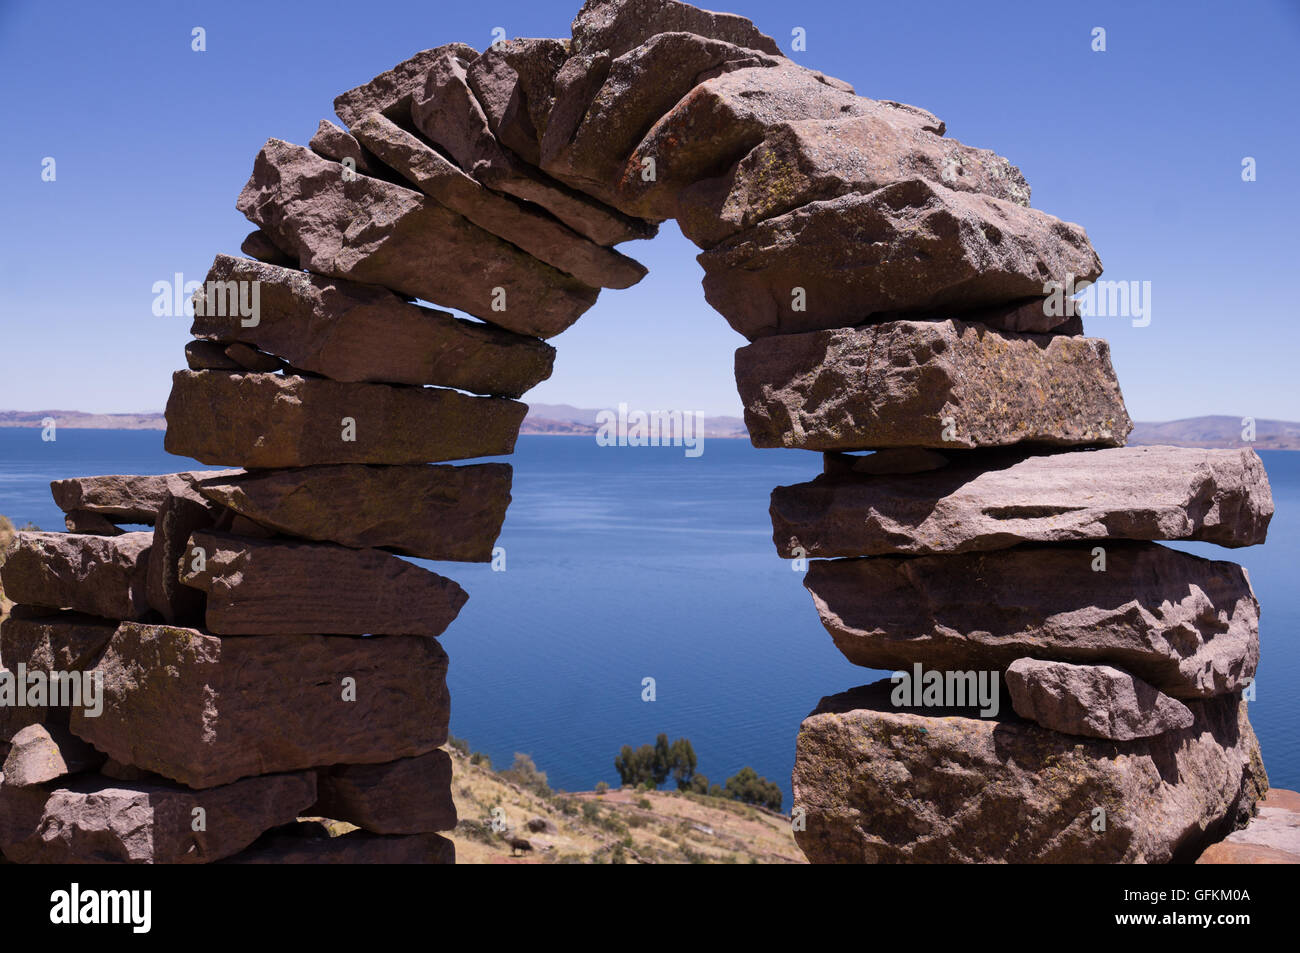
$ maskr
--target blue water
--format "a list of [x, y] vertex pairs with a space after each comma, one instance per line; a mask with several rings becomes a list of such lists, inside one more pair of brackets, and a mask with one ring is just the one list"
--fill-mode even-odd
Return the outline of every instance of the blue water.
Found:
[[[598, 780], [618, 781], [612, 762], [621, 745], [651, 742], [659, 732], [691, 739], [703, 773], [719, 783], [745, 764], [782, 785], [789, 806], [795, 735], [800, 722], [822, 697], [877, 678], [843, 660], [820, 625], [799, 574], [774, 553], [767, 510], [771, 487], [809, 479], [820, 470], [819, 454], [754, 449], [745, 441], [706, 440], [704, 456], [688, 459], [680, 448], [601, 448], [589, 437], [525, 437], [517, 446], [513, 498], [499, 544], [506, 549], [506, 572], [475, 564], [425, 564], [463, 583], [471, 599], [442, 640], [451, 657], [452, 731], [505, 767], [515, 751], [530, 753], [556, 789], [590, 789]], [[1251, 713], [1273, 784], [1300, 789], [1300, 692], [1300, 643], [1291, 636], [1300, 622], [1300, 594], [1292, 581], [1300, 553], [1300, 453], [1263, 452], [1278, 509], [1266, 546], [1232, 551], [1197, 543], [1178, 548], [1246, 565], [1262, 606], [1262, 663]], [[168, 472], [200, 465], [163, 453], [161, 432], [59, 430], [56, 443], [41, 443], [38, 430], [0, 429], [0, 514], [59, 530], [63, 519], [47, 493], [49, 479], [82, 474]], [[656, 701], [642, 701], [642, 679], [655, 678]]]

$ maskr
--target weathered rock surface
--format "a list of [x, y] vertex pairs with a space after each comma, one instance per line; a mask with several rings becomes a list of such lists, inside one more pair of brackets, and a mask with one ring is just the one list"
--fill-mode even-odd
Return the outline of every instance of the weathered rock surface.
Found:
[[420, 756], [377, 765], [340, 765], [318, 771], [318, 801], [309, 814], [351, 823], [377, 834], [412, 834], [453, 830], [457, 822], [457, 814], [451, 795], [452, 765], [448, 753], [440, 749]]
[[521, 334], [550, 337], [568, 327], [597, 300], [598, 290], [537, 260], [419, 192], [365, 175], [344, 175], [344, 166], [323, 159], [302, 147], [271, 138], [258, 155], [253, 173], [237, 201], [238, 209], [299, 260], [300, 265], [318, 274], [383, 285], [397, 292], [461, 310]]
[[1232, 563], [1206, 560], [1156, 544], [1107, 543], [1105, 572], [1092, 571], [1096, 558], [1090, 548], [1024, 547], [997, 553], [907, 558], [877, 558], [811, 562], [805, 581], [824, 626], [850, 662], [872, 668], [899, 669], [920, 661], [933, 670], [1005, 669], [1018, 658], [1027, 657], [1120, 667], [1175, 698], [1191, 698], [1242, 690], [1253, 676], [1259, 659], [1258, 607], [1244, 569]]
[[354, 134], [391, 167], [431, 197], [478, 226], [592, 287], [627, 288], [641, 280], [647, 272], [644, 266], [615, 251], [585, 238], [554, 218], [532, 206], [486, 188], [431, 147], [380, 114], [372, 112], [353, 127]]
[[375, 549], [352, 549], [330, 544], [288, 540], [269, 542], [210, 532], [194, 532], [186, 549], [203, 551], [202, 565], [187, 559], [179, 578], [184, 584], [206, 592], [206, 628], [221, 636], [306, 633], [348, 635], [440, 635], [458, 614], [468, 597], [457, 583], [393, 555]]
[[[240, 852], [266, 830], [291, 821], [315, 799], [315, 773], [305, 772], [250, 778], [198, 792], [171, 785], [120, 781], [97, 776], [80, 777], [58, 786], [11, 788], [7, 778], [0, 786], [0, 848], [9, 859], [21, 863], [207, 863]], [[206, 830], [194, 831], [194, 810], [203, 808]]]
[[1000, 333], [978, 325], [949, 321], [895, 321], [877, 325], [764, 338], [736, 351], [735, 374], [752, 443], [758, 447], [794, 447], [813, 450], [857, 450], [925, 446], [943, 450], [1003, 446], [1025, 442], [1059, 445], [1122, 445], [1132, 427], [1111, 363], [1108, 343], [1099, 338], [1043, 337]]
[[281, 357], [295, 367], [342, 382], [370, 382], [446, 386], [483, 394], [517, 397], [551, 375], [556, 350], [542, 341], [485, 324], [457, 318], [448, 313], [408, 303], [385, 288], [316, 275], [218, 254], [205, 282], [259, 282], [259, 312], [257, 324], [248, 328], [238, 317], [196, 314], [190, 333], [219, 342], [243, 341]]
[[7, 668], [14, 669], [21, 663], [28, 672], [80, 672], [92, 669], [116, 630], [118, 623], [75, 612], [57, 612], [25, 606], [16, 606], [0, 625], [0, 657]]
[[1300, 793], [1283, 789], [1271, 788], [1264, 799], [1258, 803], [1258, 813], [1245, 827], [1233, 832], [1224, 840], [1211, 846], [1196, 860], [1196, 864], [1257, 864], [1300, 864]]
[[334, 101], [335, 113], [350, 127], [369, 113], [377, 111], [401, 123], [409, 122], [412, 96], [423, 87], [428, 73], [435, 63], [447, 53], [472, 59], [478, 52], [466, 44], [458, 42], [424, 50], [364, 84], [338, 95]]
[[[1244, 704], [1232, 695], [1188, 703], [1196, 718], [1193, 727], [1124, 743], [1059, 734], [1016, 718], [978, 719], [951, 709], [894, 709], [887, 680], [824, 700], [800, 728], [793, 779], [794, 805], [806, 811], [806, 830], [796, 832], [797, 843], [813, 863], [986, 862], [1029, 863], [1185, 863], [1245, 820], [1267, 783]], [[1092, 830], [1096, 807], [1105, 810], [1105, 831]]]
[[928, 179], [958, 191], [978, 192], [1028, 208], [1030, 189], [1019, 169], [991, 151], [973, 148], [935, 134], [933, 125], [922, 116], [893, 104], [867, 100], [858, 107], [861, 114], [844, 119], [795, 119], [768, 128], [762, 140], [721, 177], [703, 179], [685, 188], [678, 201], [678, 218], [684, 235], [706, 249], [769, 218], [792, 211], [805, 204], [851, 193], [869, 193], [892, 183], [915, 178]]
[[192, 370], [210, 370], [240, 371], [244, 370], [241, 364], [226, 354], [224, 345], [211, 341], [191, 341], [186, 343], [184, 351], [187, 367]]
[[251, 258], [271, 264], [288, 267], [297, 268], [297, 262], [293, 257], [277, 247], [268, 234], [258, 229], [250, 233], [241, 243], [240, 250]]
[[697, 257], [704, 269], [705, 298], [738, 331], [751, 340], [773, 334], [790, 334], [860, 323], [880, 313], [973, 309], [1046, 294], [1048, 282], [1065, 282], [1068, 275], [1094, 280], [1102, 267], [1082, 228], [1038, 211], [977, 193], [959, 192], [920, 178], [897, 182], [866, 195], [852, 194], [815, 202], [760, 223]]
[[1190, 727], [1194, 720], [1191, 709], [1127, 672], [1108, 665], [1079, 665], [1038, 659], [1022, 658], [1012, 663], [1005, 672], [1005, 681], [1017, 714], [1046, 728], [1068, 734], [1127, 741]]
[[120, 535], [124, 532], [107, 517], [101, 514], [82, 510], [74, 510], [64, 515], [65, 527], [69, 533], [105, 536], [113, 536]]
[[384, 178], [387, 171], [384, 166], [371, 151], [365, 148], [352, 133], [344, 130], [328, 120], [321, 120], [316, 133], [309, 142], [309, 148], [324, 158], [341, 163], [350, 159], [356, 172], [370, 176]]
[[739, 15], [703, 10], [677, 0], [587, 0], [572, 23], [572, 46], [575, 51], [600, 51], [616, 57], [640, 45], [656, 34], [671, 32], [691, 33], [778, 55], [782, 52], [775, 40], [758, 30], [749, 19]]
[[569, 41], [554, 39], [518, 38], [488, 48], [468, 65], [466, 79], [483, 111], [491, 132], [500, 143], [530, 164], [540, 167], [540, 144], [553, 104], [555, 77], [568, 57]]
[[1089, 540], [1197, 540], [1235, 548], [1264, 542], [1274, 505], [1263, 464], [1252, 449], [1222, 450], [1145, 446], [1068, 452], [1042, 456], [983, 457], [931, 472], [901, 476], [842, 478], [824, 475], [808, 483], [773, 489], [771, 511], [776, 547], [781, 554], [821, 557], [967, 552], [1003, 549], [1026, 542], [1056, 543]]
[[164, 445], [168, 452], [213, 463], [262, 468], [351, 463], [408, 464], [511, 454], [527, 405], [502, 398], [470, 397], [453, 390], [350, 383], [265, 374], [232, 375], [211, 371], [177, 371], [165, 414], [168, 424]]
[[117, 523], [153, 524], [158, 510], [168, 493], [181, 491], [190, 484], [196, 475], [212, 476], [216, 471], [187, 471], [178, 473], [151, 475], [113, 475], [77, 477], [52, 481], [50, 485], [54, 502], [66, 513], [77, 511], [100, 514]]
[[213, 527], [223, 515], [222, 506], [199, 493], [191, 484], [168, 493], [159, 509], [155, 525], [153, 545], [149, 557], [146, 591], [148, 603], [169, 624], [200, 624], [203, 618], [205, 601], [203, 593], [181, 583], [178, 567], [186, 553], [191, 533]]
[[34, 724], [23, 728], [10, 738], [11, 747], [3, 764], [3, 785], [17, 788], [43, 784], [65, 776], [95, 770], [105, 759], [91, 746], [73, 735], [64, 727], [57, 725]]
[[199, 482], [196, 489], [210, 500], [287, 535], [363, 548], [382, 548], [425, 559], [488, 562], [511, 498], [512, 469], [509, 465], [493, 463], [460, 467], [444, 466], [365, 467], [361, 466], [327, 466], [246, 473]]
[[[711, 73], [759, 66], [771, 67], [790, 62], [781, 57], [688, 33], [670, 32], [654, 36], [610, 61], [599, 91], [587, 102], [584, 114], [572, 97], [585, 98], [590, 91], [582, 84], [569, 84], [554, 107], [558, 114], [579, 116], [581, 120], [569, 136], [561, 136], [561, 125], [549, 126], [539, 154], [544, 171], [612, 205], [621, 201], [616, 189], [628, 159], [654, 124]], [[634, 171], [640, 177], [641, 167]]]
[[246, 776], [291, 771], [322, 765], [379, 763], [429, 752], [446, 742], [449, 704], [445, 681], [447, 656], [436, 640], [420, 636], [347, 637], [306, 635], [275, 635], [224, 638], [189, 629], [128, 623], [119, 627], [96, 669], [104, 679], [105, 710], [94, 719], [74, 710], [71, 725], [73, 732], [116, 760], [150, 770], [194, 788], [212, 788]]
[[111, 619], [140, 619], [150, 611], [146, 597], [146, 576], [152, 532], [138, 532], [109, 537], [43, 532], [19, 532], [0, 573], [7, 597], [15, 602], [52, 608], [65, 608]]
[[[702, 81], [651, 127], [629, 158], [618, 186], [619, 209], [653, 219], [676, 217], [682, 212], [678, 202], [684, 191], [698, 182], [722, 176], [763, 141], [769, 130], [791, 121], [842, 120], [870, 113], [881, 104], [855, 95], [851, 87], [793, 63], [734, 69]], [[923, 110], [901, 107], [901, 116], [916, 116], [941, 136], [944, 123]], [[652, 180], [640, 175], [646, 159], [654, 159], [656, 175]]]
[[652, 237], [656, 229], [650, 224], [627, 216], [579, 192], [562, 185], [503, 148], [493, 136], [487, 116], [469, 84], [468, 71], [476, 56], [448, 50], [431, 64], [423, 90], [415, 95], [410, 109], [414, 125], [429, 140], [452, 157], [461, 169], [488, 187], [541, 206], [574, 231], [601, 245], [610, 245], [631, 239]]
[[[299, 835], [292, 830], [279, 829], [261, 838], [247, 850], [222, 862], [236, 864], [455, 864], [455, 850], [453, 842], [436, 834], [394, 835], [378, 835], [362, 830], [352, 831], [334, 838], [322, 831]], [[316, 825], [301, 823], [291, 826], [309, 828]]]

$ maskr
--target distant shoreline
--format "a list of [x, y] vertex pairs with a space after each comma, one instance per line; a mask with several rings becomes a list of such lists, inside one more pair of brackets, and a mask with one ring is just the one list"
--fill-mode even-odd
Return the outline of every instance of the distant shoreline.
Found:
[[[1165, 422], [1137, 422], [1128, 441], [1129, 447], [1158, 445], [1210, 449], [1300, 450], [1300, 423], [1274, 420], [1257, 420], [1255, 438], [1251, 441], [1242, 441], [1243, 419], [1220, 414]], [[165, 431], [166, 423], [163, 413], [95, 414], [77, 411], [47, 410], [43, 411], [0, 411], [0, 428], [42, 429], [51, 418], [61, 430]], [[523, 436], [595, 436], [599, 428], [595, 422], [598, 410], [559, 405], [538, 404], [526, 417], [520, 431]], [[703, 439], [746, 439], [748, 435], [741, 420], [733, 417], [705, 417]]]

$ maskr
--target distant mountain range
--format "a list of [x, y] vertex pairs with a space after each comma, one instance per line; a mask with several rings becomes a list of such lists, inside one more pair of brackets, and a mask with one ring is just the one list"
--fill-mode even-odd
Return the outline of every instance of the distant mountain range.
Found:
[[[1162, 445], [1215, 448], [1250, 446], [1256, 449], [1300, 450], [1300, 422], [1256, 419], [1254, 441], [1243, 441], [1243, 418], [1216, 414], [1160, 423], [1138, 422], [1128, 440], [1129, 445]], [[120, 414], [91, 414], [78, 411], [44, 410], [40, 411], [0, 411], [0, 427], [41, 428], [48, 417], [54, 419], [60, 427], [72, 429], [164, 430], [166, 425], [162, 413]], [[571, 405], [533, 403], [521, 429], [523, 435], [594, 435], [598, 429], [597, 418], [602, 409], [576, 407]], [[731, 416], [704, 417], [703, 437], [717, 439], [744, 438], [748, 434], [743, 419]]]

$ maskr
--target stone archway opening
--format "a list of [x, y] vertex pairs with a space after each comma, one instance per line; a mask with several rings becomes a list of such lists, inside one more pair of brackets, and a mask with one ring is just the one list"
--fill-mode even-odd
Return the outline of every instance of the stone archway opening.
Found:
[[[1008, 159], [946, 138], [943, 121], [920, 108], [859, 97], [848, 84], [789, 61], [750, 21], [668, 0], [588, 0], [567, 39], [517, 39], [480, 51], [459, 43], [424, 51], [334, 100], [341, 126], [324, 120], [307, 147], [269, 139], [237, 204], [256, 227], [237, 256], [218, 255], [196, 300], [193, 336], [167, 406], [167, 449], [231, 471], [69, 479], [54, 487], [70, 533], [23, 535], [3, 571], [6, 590], [21, 604], [0, 635], [0, 662], [50, 676], [83, 672], [103, 683], [98, 712], [67, 697], [10, 731], [0, 849], [17, 861], [80, 860], [99, 793], [148, 786], [149, 857], [121, 831], [106, 837], [115, 860], [449, 861], [451, 824], [446, 657], [437, 641], [468, 598], [459, 584], [398, 557], [488, 562], [511, 495], [509, 465], [452, 462], [510, 454], [527, 407], [517, 399], [551, 373], [555, 337], [609, 289], [632, 286], [645, 269], [614, 247], [673, 219], [701, 250], [705, 298], [749, 343], [736, 353], [735, 373], [753, 445], [824, 453], [822, 477], [773, 491], [771, 514], [778, 553], [809, 564], [805, 584], [834, 643], [851, 661], [901, 676], [824, 700], [799, 731], [792, 824], [812, 861], [1174, 861], [1186, 859], [1246, 816], [1267, 785], [1244, 705], [1258, 657], [1257, 606], [1241, 568], [1180, 554], [1153, 541], [1192, 538], [1234, 546], [1263, 542], [1273, 502], [1255, 453], [1123, 447], [1130, 425], [1104, 340], [1086, 337], [1059, 289], [1097, 279], [1102, 267], [1082, 228], [1029, 207], [1029, 186]], [[293, 837], [281, 827], [308, 811], [360, 827], [342, 838]], [[65, 770], [13, 783], [12, 774], [54, 751]], [[151, 523], [152, 533], [119, 533], [125, 523]]]

